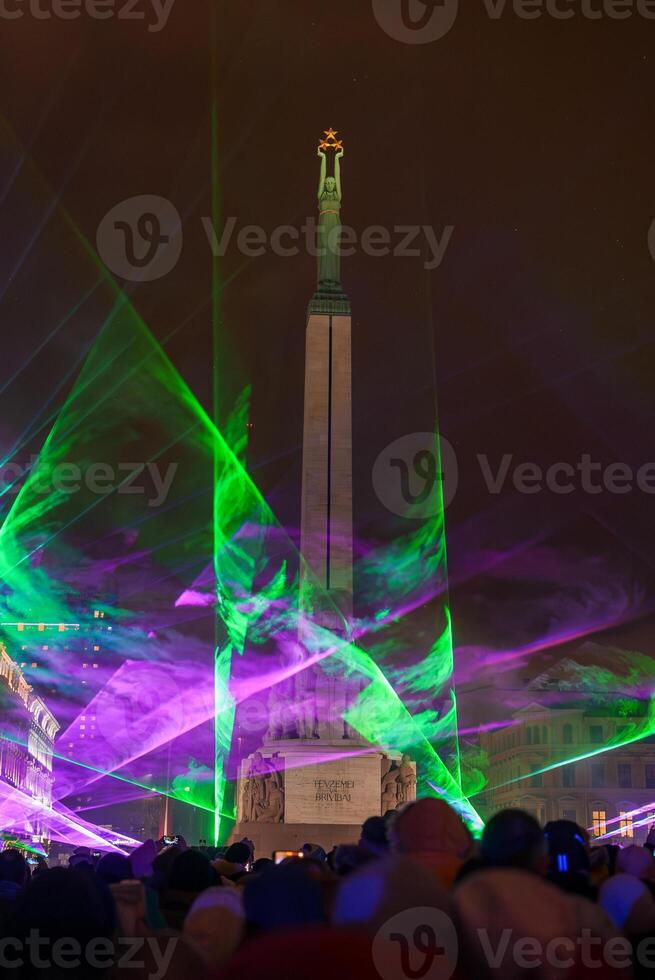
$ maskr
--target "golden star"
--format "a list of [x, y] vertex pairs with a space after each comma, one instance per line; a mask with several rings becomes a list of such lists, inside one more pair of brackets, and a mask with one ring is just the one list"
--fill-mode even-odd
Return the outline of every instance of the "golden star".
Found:
[[319, 142], [319, 149], [324, 150], [330, 149], [330, 145], [327, 141], [323, 140]]
[[337, 140], [334, 141], [333, 147], [337, 152], [343, 149], [343, 141]]
[[335, 139], [338, 131], [334, 131], [331, 127], [329, 130], [325, 131], [324, 130], [327, 140], [334, 139]]

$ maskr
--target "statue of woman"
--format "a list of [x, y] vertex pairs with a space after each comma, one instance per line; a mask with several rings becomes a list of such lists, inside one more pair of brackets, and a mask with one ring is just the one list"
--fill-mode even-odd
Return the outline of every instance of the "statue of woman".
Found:
[[343, 153], [341, 148], [335, 155], [334, 176], [327, 176], [327, 160], [325, 151], [319, 148], [318, 155], [321, 160], [321, 167], [318, 194], [319, 217], [318, 236], [318, 275], [319, 289], [322, 284], [329, 289], [339, 286], [341, 281], [340, 265], [341, 231], [341, 222], [340, 213], [342, 197], [340, 163]]

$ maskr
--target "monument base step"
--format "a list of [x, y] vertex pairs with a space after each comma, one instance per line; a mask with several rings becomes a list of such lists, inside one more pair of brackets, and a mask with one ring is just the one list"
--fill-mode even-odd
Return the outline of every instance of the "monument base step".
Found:
[[276, 850], [300, 850], [305, 843], [319, 844], [328, 852], [335, 846], [342, 844], [357, 844], [361, 833], [361, 825], [298, 824], [270, 823], [253, 822], [236, 824], [228, 843], [239, 841], [245, 837], [253, 841], [255, 848], [255, 858], [272, 857]]

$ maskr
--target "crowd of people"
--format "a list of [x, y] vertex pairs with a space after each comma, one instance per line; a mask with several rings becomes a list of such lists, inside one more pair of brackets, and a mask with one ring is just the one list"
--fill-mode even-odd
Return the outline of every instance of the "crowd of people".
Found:
[[0, 974], [14, 980], [37, 977], [154, 980], [260, 980], [470, 980], [490, 978], [637, 978], [655, 975], [655, 830], [643, 846], [594, 845], [583, 828], [563, 819], [541, 827], [531, 815], [519, 810], [505, 810], [490, 818], [477, 842], [455, 811], [441, 799], [422, 799], [384, 817], [372, 817], [363, 824], [360, 841], [325, 852], [319, 844], [307, 843], [300, 852], [277, 861], [255, 853], [247, 839], [222, 849], [149, 841], [129, 856], [109, 852], [100, 857], [78, 847], [65, 867], [48, 868], [43, 860], [31, 866], [18, 848], [0, 851]]

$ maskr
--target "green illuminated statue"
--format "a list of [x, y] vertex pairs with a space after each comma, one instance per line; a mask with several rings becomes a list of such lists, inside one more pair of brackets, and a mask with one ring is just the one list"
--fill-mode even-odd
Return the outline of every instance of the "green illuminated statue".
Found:
[[[319, 144], [318, 155], [321, 160], [321, 166], [318, 193], [319, 219], [318, 248], [318, 278], [319, 288], [335, 289], [340, 286], [341, 279], [340, 264], [340, 238], [341, 220], [340, 213], [342, 197], [340, 162], [344, 152], [341, 141], [337, 140], [333, 130], [328, 130], [325, 139]], [[327, 162], [326, 149], [335, 149], [334, 166], [334, 176], [327, 176]]]

